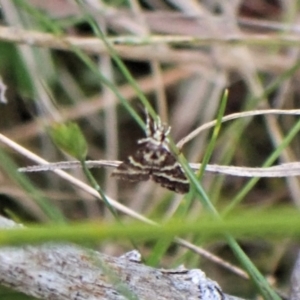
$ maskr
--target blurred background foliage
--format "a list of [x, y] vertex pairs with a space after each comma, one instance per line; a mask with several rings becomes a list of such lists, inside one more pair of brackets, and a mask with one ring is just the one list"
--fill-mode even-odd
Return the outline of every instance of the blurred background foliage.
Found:
[[[216, 118], [223, 93], [227, 87], [229, 93], [225, 115], [250, 110], [274, 108], [289, 109], [300, 108], [299, 89], [299, 46], [284, 42], [298, 34], [299, 5], [297, 1], [270, 0], [238, 1], [147, 0], [109, 1], [94, 0], [84, 1], [55, 0], [51, 1], [22, 0], [10, 1], [1, 0], [1, 26], [24, 28], [25, 44], [9, 43], [0, 35], [0, 75], [7, 88], [5, 95], [8, 103], [0, 103], [1, 114], [0, 123], [1, 133], [51, 162], [71, 160], [72, 158], [57, 149], [49, 136], [47, 128], [56, 122], [76, 121], [88, 142], [88, 159], [123, 160], [136, 149], [136, 141], [145, 133], [115, 94], [119, 92], [144, 120], [143, 107], [133, 87], [107, 51], [82, 51], [84, 58], [78, 54], [79, 47], [60, 50], [50, 43], [41, 47], [32, 45], [30, 38], [26, 38], [26, 30], [62, 36], [86, 38], [98, 36], [89, 20], [97, 24], [106, 36], [120, 38], [114, 49], [136, 81], [138, 86], [164, 122], [172, 126], [171, 135], [175, 142], [199, 126]], [[0, 213], [21, 222], [80, 221], [91, 220], [112, 221], [111, 212], [91, 196], [59, 178], [50, 172], [19, 174], [16, 168], [33, 164], [29, 160], [3, 146], [0, 150]], [[260, 167], [275, 150], [298, 120], [297, 116], [261, 116], [228, 122], [223, 124], [209, 163], [213, 164]], [[141, 214], [164, 222], [182, 207], [182, 197], [151, 182], [136, 183], [118, 182], [112, 177], [110, 167], [92, 170], [103, 191], [109, 196]], [[246, 238], [239, 238], [239, 243], [260, 271], [283, 293], [287, 291], [290, 275], [299, 246], [298, 241], [284, 237], [280, 240]], [[172, 267], [182, 263], [189, 268], [200, 268], [221, 285], [225, 292], [244, 297], [253, 297], [258, 293], [250, 282], [188, 250], [170, 243], [159, 258], [159, 266]], [[240, 210], [266, 210], [286, 206], [299, 209], [299, 178], [262, 178], [241, 198], [236, 206]], [[248, 182], [248, 178], [205, 174], [201, 182], [210, 199], [221, 214]], [[201, 162], [212, 131], [203, 132], [180, 149], [189, 162]], [[191, 241], [230, 262], [237, 264], [236, 259], [224, 240], [209, 243], [201, 240], [201, 236], [187, 236]], [[132, 249], [130, 242], [103, 242], [96, 245], [98, 250], [111, 255], [120, 255]], [[298, 161], [300, 142], [298, 134], [281, 154], [275, 163]], [[184, 218], [201, 222], [202, 205], [197, 201], [191, 201]], [[167, 43], [163, 39], [173, 35], [208, 40], [203, 43]], [[154, 242], [139, 244], [139, 249], [145, 258], [154, 256], [159, 245]], [[87, 181], [81, 169], [68, 171], [81, 181]], [[160, 35], [160, 43], [146, 40], [152, 35]], [[243, 33], [244, 43], [229, 42]], [[11, 295], [1, 299], [29, 299]], [[85, 58], [90, 60], [92, 67], [87, 64]], [[105, 84], [105, 78], [111, 85]]]

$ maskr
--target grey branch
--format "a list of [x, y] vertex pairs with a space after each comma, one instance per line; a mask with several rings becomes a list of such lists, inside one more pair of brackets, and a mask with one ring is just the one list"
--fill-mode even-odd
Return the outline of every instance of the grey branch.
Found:
[[300, 253], [299, 251], [298, 255], [292, 274], [291, 278], [290, 295], [290, 300], [296, 300], [300, 299]]
[[[198, 269], [190, 270], [182, 268], [170, 270], [152, 268], [140, 263], [140, 254], [134, 250], [120, 257], [113, 257], [91, 250], [82, 248], [72, 244], [52, 244], [48, 243], [40, 246], [6, 247], [0, 248], [0, 283], [6, 286], [32, 296], [43, 299], [69, 299], [83, 300], [90, 299], [118, 300], [129, 299], [171, 299], [236, 300], [242, 299], [224, 294], [218, 284], [205, 276], [204, 272]], [[0, 229], [8, 229], [19, 225], [0, 216]]]

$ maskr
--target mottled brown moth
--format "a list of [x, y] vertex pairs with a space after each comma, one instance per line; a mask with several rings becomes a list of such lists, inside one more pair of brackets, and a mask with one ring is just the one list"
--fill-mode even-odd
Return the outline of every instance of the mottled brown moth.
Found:
[[189, 182], [180, 165], [177, 161], [175, 157], [171, 152], [169, 148], [169, 142], [167, 136], [170, 131], [170, 127], [162, 126], [160, 118], [156, 121], [146, 112], [147, 121], [146, 132], [146, 138], [138, 140], [139, 147], [134, 154], [130, 156], [115, 169], [112, 175], [121, 180], [138, 181], [145, 181], [151, 179], [162, 186], [178, 193], [187, 193], [189, 190]]

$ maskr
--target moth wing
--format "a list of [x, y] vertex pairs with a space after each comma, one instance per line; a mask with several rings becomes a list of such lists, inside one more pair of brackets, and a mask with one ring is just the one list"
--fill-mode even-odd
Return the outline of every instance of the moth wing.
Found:
[[180, 165], [177, 161], [173, 154], [166, 149], [162, 148], [157, 150], [156, 156], [160, 158], [159, 164], [158, 162], [152, 166], [151, 174], [151, 178], [162, 186], [178, 193], [188, 193], [189, 189], [189, 182]]
[[141, 146], [136, 152], [134, 155], [130, 156], [123, 162], [113, 171], [112, 176], [122, 180], [135, 181], [135, 182], [148, 180], [150, 177], [150, 168], [144, 165], [143, 149]]
[[188, 180], [182, 171], [181, 172], [179, 176], [174, 176], [174, 174], [172, 174], [168, 175], [167, 173], [163, 172], [153, 172], [151, 176], [154, 181], [158, 183], [163, 187], [168, 188], [168, 189], [176, 192], [182, 194], [188, 193], [190, 185]]

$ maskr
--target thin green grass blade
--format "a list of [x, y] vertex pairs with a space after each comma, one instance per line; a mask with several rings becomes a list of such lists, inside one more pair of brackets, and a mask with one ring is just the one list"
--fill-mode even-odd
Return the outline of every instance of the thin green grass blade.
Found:
[[121, 72], [126, 80], [129, 82], [135, 91], [138, 97], [142, 103], [146, 108], [151, 115], [152, 117], [156, 117], [156, 114], [152, 107], [138, 85], [128, 69], [118, 55], [111, 44], [107, 39], [105, 35], [100, 28], [91, 15], [87, 10], [84, 3], [80, 0], [76, 0], [76, 1], [81, 9], [86, 20], [90, 25], [93, 30], [94, 34], [102, 40], [106, 46], [108, 50], [109, 54], [115, 62]]
[[109, 279], [109, 281], [120, 294], [124, 296], [125, 299], [132, 300], [139, 300], [137, 296], [134, 293], [126, 284], [120, 277], [117, 273], [112, 271], [111, 267], [110, 267], [97, 257], [95, 257], [94, 252], [90, 251], [88, 251], [91, 260], [93, 260], [94, 265], [99, 267], [103, 272], [105, 276]]
[[[208, 163], [213, 152], [217, 139], [219, 133], [221, 128], [222, 122], [222, 118], [224, 115], [228, 97], [228, 91], [226, 90], [223, 94], [221, 101], [221, 104], [218, 111], [217, 120], [216, 124], [213, 131], [212, 136], [205, 152], [201, 167], [197, 174], [198, 180], [199, 181], [200, 181], [204, 173], [206, 166]], [[174, 215], [174, 217], [179, 219], [181, 218], [183, 219], [188, 213], [191, 205], [195, 196], [195, 195], [194, 191], [192, 186], [191, 192], [187, 195], [184, 198], [182, 202], [179, 206], [177, 210]]]
[[[280, 155], [285, 148], [289, 145], [295, 136], [299, 133], [300, 129], [300, 120], [299, 120], [290, 131], [284, 138], [282, 142], [277, 148], [270, 156], [265, 162], [262, 167], [268, 167], [272, 165]], [[233, 199], [231, 202], [222, 213], [223, 217], [224, 216], [231, 212], [244, 198], [247, 194], [255, 185], [260, 179], [261, 178], [252, 178], [240, 191]]]
[[[275, 293], [266, 280], [257, 269], [238, 244], [230, 234], [224, 231], [224, 236], [225, 236], [229, 246], [236, 255], [240, 262], [249, 274], [252, 279], [264, 297], [268, 299], [280, 300], [280, 297]], [[207, 210], [213, 216], [216, 221], [221, 222], [221, 219], [217, 211], [211, 202], [205, 191], [199, 183], [196, 176], [190, 168], [188, 163], [184, 157], [180, 157], [180, 161], [196, 191], [202, 204]]]
[[9, 155], [7, 155], [0, 147], [0, 156], [1, 166], [5, 171], [12, 181], [13, 181], [22, 187], [28, 194], [38, 205], [49, 219], [52, 222], [60, 224], [65, 223], [65, 219], [61, 212], [47, 199], [40, 193], [39, 193], [37, 189], [24, 174], [17, 172], [18, 168]]
[[[284, 81], [289, 79], [299, 70], [300, 66], [300, 59], [294, 65], [281, 74], [270, 83], [264, 90], [261, 96], [257, 97], [253, 96], [249, 96], [247, 100], [245, 101], [246, 105], [242, 110], [250, 110], [254, 109], [261, 99], [267, 99], [270, 94], [276, 90]], [[233, 145], [238, 145], [240, 139], [246, 127], [249, 123], [251, 119], [247, 120], [242, 118], [241, 120], [237, 120], [230, 126], [226, 129], [222, 137], [218, 142], [222, 143], [230, 137], [231, 143]], [[212, 199], [216, 199], [220, 198], [221, 187], [225, 177], [223, 176], [218, 176], [214, 182], [210, 189], [210, 194]], [[223, 147], [223, 154], [220, 160], [224, 165], [229, 164], [236, 150], [233, 146], [228, 147]]]
[[[72, 50], [95, 75], [101, 83], [105, 84], [116, 96], [126, 109], [139, 125], [144, 129], [145, 125], [143, 121], [140, 117], [131, 106], [129, 102], [123, 97], [119, 91], [118, 87], [116, 86], [103, 75], [99, 70], [98, 66], [92, 61], [88, 55], [87, 55], [81, 50], [78, 47], [72, 46]], [[53, 32], [58, 35], [63, 35], [64, 33], [62, 28], [55, 22], [49, 18], [39, 11], [35, 9], [23, 0], [18, 0], [18, 6], [20, 4], [22, 8], [26, 9], [30, 14], [34, 9], [34, 14], [33, 14], [37, 21], [38, 21], [42, 24], [47, 27], [47, 29]], [[147, 107], [149, 106], [151, 113], [153, 113], [153, 110], [148, 103]]]
[[99, 185], [93, 176], [91, 172], [87, 166], [85, 161], [88, 149], [88, 147], [84, 136], [79, 127], [75, 122], [69, 122], [65, 124], [56, 124], [51, 127], [49, 131], [51, 137], [54, 142], [57, 146], [59, 148], [78, 160], [80, 161], [83, 170], [86, 176], [93, 188], [97, 191], [107, 207], [115, 218], [117, 220], [119, 220], [116, 210], [112, 207], [107, 198], [104, 192]]
[[151, 251], [151, 254], [147, 257], [146, 261], [145, 261], [147, 265], [152, 266], [157, 266], [174, 240], [174, 238], [172, 237], [166, 238], [166, 237], [158, 240], [155, 245]]
[[35, 297], [26, 295], [20, 292], [15, 292], [17, 291], [8, 288], [1, 285], [0, 286], [0, 299], [7, 300], [41, 300]]
[[173, 220], [161, 226], [153, 226], [135, 221], [124, 225], [115, 223], [94, 222], [65, 224], [37, 225], [32, 225], [26, 228], [4, 230], [0, 230], [0, 245], [17, 245], [42, 243], [50, 241], [57, 242], [66, 241], [79, 243], [79, 244], [92, 242], [95, 243], [100, 241], [116, 239], [120, 241], [130, 238], [134, 238], [138, 241], [150, 241], [165, 238], [171, 238], [175, 236], [182, 236], [191, 234], [200, 235], [206, 241], [211, 241], [224, 239], [224, 232], [230, 233], [232, 237], [251, 239], [280, 239], [290, 237], [300, 241], [300, 223], [299, 212], [291, 208], [281, 208], [275, 210], [253, 211], [247, 212], [241, 211], [237, 214], [233, 216], [228, 216], [224, 221], [218, 221], [205, 214], [201, 215], [201, 222], [198, 220], [192, 222], [179, 220]]
[[223, 94], [217, 116], [216, 124], [213, 131], [211, 138], [208, 144], [201, 164], [201, 168], [199, 170], [197, 175], [199, 179], [200, 180], [201, 180], [205, 171], [206, 166], [208, 163], [211, 157], [216, 144], [217, 139], [222, 125], [222, 119], [224, 115], [227, 103], [228, 95], [228, 90], [226, 90]]

